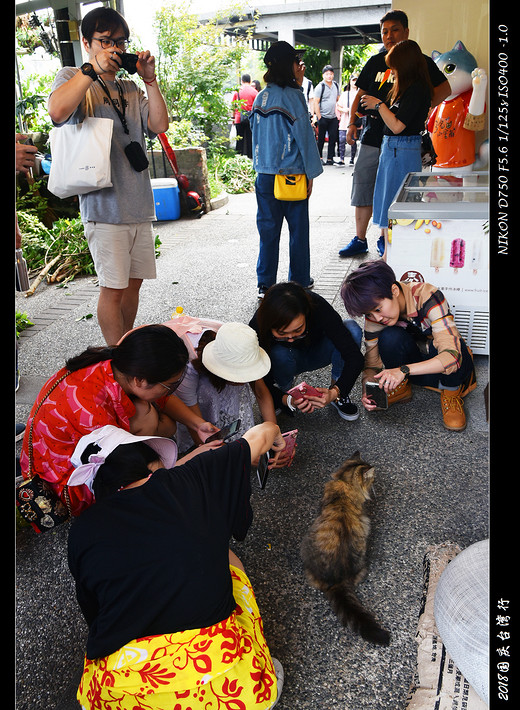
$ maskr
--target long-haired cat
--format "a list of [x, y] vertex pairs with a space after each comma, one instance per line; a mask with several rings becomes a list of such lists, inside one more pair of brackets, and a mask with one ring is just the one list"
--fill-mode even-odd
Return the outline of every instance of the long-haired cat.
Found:
[[301, 554], [305, 571], [311, 585], [324, 592], [340, 622], [359, 634], [368, 641], [383, 645], [389, 645], [390, 634], [379, 626], [372, 614], [364, 608], [356, 595], [355, 587], [366, 574], [365, 556], [370, 522], [364, 511], [364, 503], [369, 499], [374, 477], [374, 468], [361, 459], [357, 450], [332, 476], [325, 486], [319, 514], [309, 529], [301, 544]]

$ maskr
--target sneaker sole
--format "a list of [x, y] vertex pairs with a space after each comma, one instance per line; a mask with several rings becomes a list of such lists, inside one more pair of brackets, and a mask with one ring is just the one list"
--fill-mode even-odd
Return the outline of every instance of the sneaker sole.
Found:
[[348, 421], [354, 421], [358, 419], [359, 417], [359, 410], [356, 414], [352, 415], [347, 415], [340, 411], [336, 404], [334, 402], [330, 403], [332, 404], [338, 413], [341, 418]]
[[351, 257], [364, 255], [369, 253], [368, 249], [365, 251], [358, 251], [354, 253], [347, 254], [343, 254], [340, 252], [338, 252], [340, 258], [351, 258]]

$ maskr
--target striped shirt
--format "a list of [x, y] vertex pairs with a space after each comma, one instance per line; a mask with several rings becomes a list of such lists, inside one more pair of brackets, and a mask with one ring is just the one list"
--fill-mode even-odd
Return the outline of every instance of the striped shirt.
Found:
[[[437, 358], [442, 362], [444, 374], [452, 374], [460, 367], [462, 359], [460, 342], [461, 338], [449, 309], [449, 305], [441, 291], [436, 287], [427, 283], [415, 283], [397, 282], [405, 299], [405, 312], [400, 314], [400, 319], [396, 325], [403, 327], [416, 326], [428, 340], [433, 340], [433, 344], [438, 352]], [[384, 368], [378, 349], [378, 335], [386, 326], [372, 320], [367, 316], [365, 320], [365, 339], [366, 349], [363, 380]]]

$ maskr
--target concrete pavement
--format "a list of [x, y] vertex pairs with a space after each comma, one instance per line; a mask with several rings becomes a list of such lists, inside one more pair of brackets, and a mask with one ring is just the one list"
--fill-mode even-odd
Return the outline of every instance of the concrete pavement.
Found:
[[[284, 666], [285, 682], [279, 710], [403, 710], [415, 667], [416, 649], [415, 633], [421, 600], [423, 556], [428, 545], [451, 541], [463, 548], [488, 536], [488, 431], [483, 392], [488, 376], [488, 357], [475, 356], [479, 387], [465, 399], [469, 426], [460, 434], [443, 429], [437, 394], [415, 388], [412, 402], [371, 414], [363, 410], [356, 422], [343, 422], [331, 406], [310, 416], [278, 417], [282, 432], [296, 427], [301, 431], [294, 466], [272, 473], [263, 492], [252, 477], [254, 521], [246, 541], [234, 546], [253, 583], [271, 650]], [[137, 324], [167, 321], [176, 307], [182, 306], [187, 314], [225, 321], [248, 321], [258, 304], [255, 271], [257, 244], [255, 195], [232, 195], [226, 204], [202, 217], [156, 224], [162, 243], [157, 280], [144, 283]], [[74, 697], [82, 666], [86, 629], [78, 608], [66, 560], [67, 524], [43, 536], [23, 529], [16, 539], [16, 633], [17, 649], [16, 686], [18, 710], [72, 710], [78, 707]], [[376, 467], [375, 496], [369, 507], [372, 523], [369, 550], [369, 573], [358, 594], [393, 636], [389, 648], [376, 648], [340, 627], [323, 596], [306, 584], [299, 555], [300, 540], [316, 515], [324, 483], [341, 462], [357, 449]], [[21, 382], [16, 398], [16, 421], [24, 421], [41, 385], [70, 356], [103, 341], [95, 318], [98, 289], [94, 278], [83, 277], [63, 289], [41, 285], [32, 298], [16, 295], [16, 307], [37, 324], [21, 337], [19, 359]], [[311, 265], [316, 289], [346, 317], [338, 293], [344, 274], [359, 264], [361, 258], [341, 260], [336, 253], [354, 234], [354, 210], [350, 206], [351, 167], [324, 167], [324, 174], [315, 180], [311, 204]], [[287, 279], [287, 236], [282, 237], [279, 280]], [[330, 380], [327, 369], [305, 377], [311, 384], [320, 385]], [[369, 229], [370, 258], [376, 258], [377, 229]], [[359, 402], [359, 381], [351, 396]]]

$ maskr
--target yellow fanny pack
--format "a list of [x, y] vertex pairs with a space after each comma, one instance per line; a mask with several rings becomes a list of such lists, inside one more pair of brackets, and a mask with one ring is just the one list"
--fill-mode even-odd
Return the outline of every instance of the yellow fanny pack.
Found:
[[307, 180], [305, 174], [285, 175], [276, 174], [274, 184], [274, 197], [279, 200], [286, 201], [297, 201], [307, 199]]

